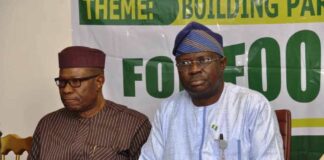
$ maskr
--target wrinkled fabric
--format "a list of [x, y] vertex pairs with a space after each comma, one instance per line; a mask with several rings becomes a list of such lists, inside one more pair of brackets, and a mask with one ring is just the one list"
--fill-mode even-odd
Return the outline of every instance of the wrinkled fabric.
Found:
[[191, 22], [185, 26], [177, 35], [175, 40], [174, 47], [172, 52], [174, 56], [179, 56], [183, 54], [199, 52], [207, 52], [207, 51], [216, 53], [223, 57], [224, 56], [223, 45], [223, 39], [221, 35], [213, 31], [204, 25], [197, 22]]
[[277, 119], [275, 114], [266, 98], [254, 91], [228, 83], [225, 83], [223, 92], [219, 100], [210, 106], [198, 107], [193, 104], [188, 93], [184, 91], [164, 101], [155, 116], [152, 129], [148, 140], [142, 148], [140, 160], [220, 160], [222, 152], [219, 146], [219, 135], [223, 134], [224, 139], [227, 143], [227, 147], [224, 151], [225, 160], [279, 160], [283, 159], [283, 146]]
[[96, 115], [90, 118], [81, 118], [75, 113], [63, 108], [49, 114], [42, 118], [38, 124], [33, 136], [32, 147], [27, 159], [30, 160], [136, 160], [138, 159], [141, 147], [147, 139], [151, 126], [148, 118], [144, 115], [134, 110], [130, 109], [125, 106], [117, 104], [111, 101], [107, 100], [104, 108]]
[[177, 51], [175, 56], [178, 56], [183, 54], [200, 52], [207, 51], [216, 53], [221, 56], [225, 55], [223, 53], [223, 48], [221, 44], [215, 39], [210, 35], [202, 30], [192, 30], [184, 39], [179, 45], [176, 51]]

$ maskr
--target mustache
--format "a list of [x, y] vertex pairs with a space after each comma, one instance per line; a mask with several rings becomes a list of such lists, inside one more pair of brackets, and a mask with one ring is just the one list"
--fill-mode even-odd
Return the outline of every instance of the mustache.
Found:
[[61, 96], [61, 100], [79, 100], [79, 98], [77, 97], [65, 96]]
[[198, 75], [194, 75], [189, 78], [189, 80], [190, 82], [195, 81], [202, 80], [206, 80], [206, 77], [200, 74], [196, 74]]

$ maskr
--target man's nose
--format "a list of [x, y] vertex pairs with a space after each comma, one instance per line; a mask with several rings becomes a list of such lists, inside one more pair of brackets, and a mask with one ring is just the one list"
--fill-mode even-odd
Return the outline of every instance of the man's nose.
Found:
[[187, 69], [189, 69], [189, 73], [194, 74], [201, 71], [201, 67], [197, 62], [193, 61], [189, 68]]

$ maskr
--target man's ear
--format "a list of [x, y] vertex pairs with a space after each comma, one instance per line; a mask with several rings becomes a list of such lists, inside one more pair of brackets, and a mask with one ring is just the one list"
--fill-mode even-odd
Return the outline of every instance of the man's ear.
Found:
[[105, 79], [104, 74], [100, 74], [97, 78], [96, 80], [96, 84], [98, 89], [101, 89], [105, 81]]
[[227, 63], [227, 59], [228, 58], [224, 57], [220, 60], [220, 66], [222, 71], [224, 71], [226, 67]]

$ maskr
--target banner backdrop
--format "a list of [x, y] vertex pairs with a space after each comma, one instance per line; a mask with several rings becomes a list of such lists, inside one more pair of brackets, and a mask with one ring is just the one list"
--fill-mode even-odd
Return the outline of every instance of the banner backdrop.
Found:
[[114, 101], [128, 106], [146, 114], [152, 119], [155, 112], [162, 100], [178, 92], [182, 89], [179, 83], [177, 72], [171, 52], [176, 34], [189, 22], [196, 21], [205, 24], [214, 31], [223, 35], [226, 56], [228, 63], [225, 74], [225, 80], [260, 92], [268, 98], [274, 109], [289, 109], [292, 113], [293, 120], [292, 125], [292, 159], [318, 159], [324, 152], [324, 92], [322, 88], [324, 74], [323, 70], [324, 26], [324, 0], [289, 0], [285, 1], [277, 0], [78, 0], [72, 0], [73, 45], [83, 45], [102, 49], [106, 54], [106, 83], [104, 89], [105, 97]]

